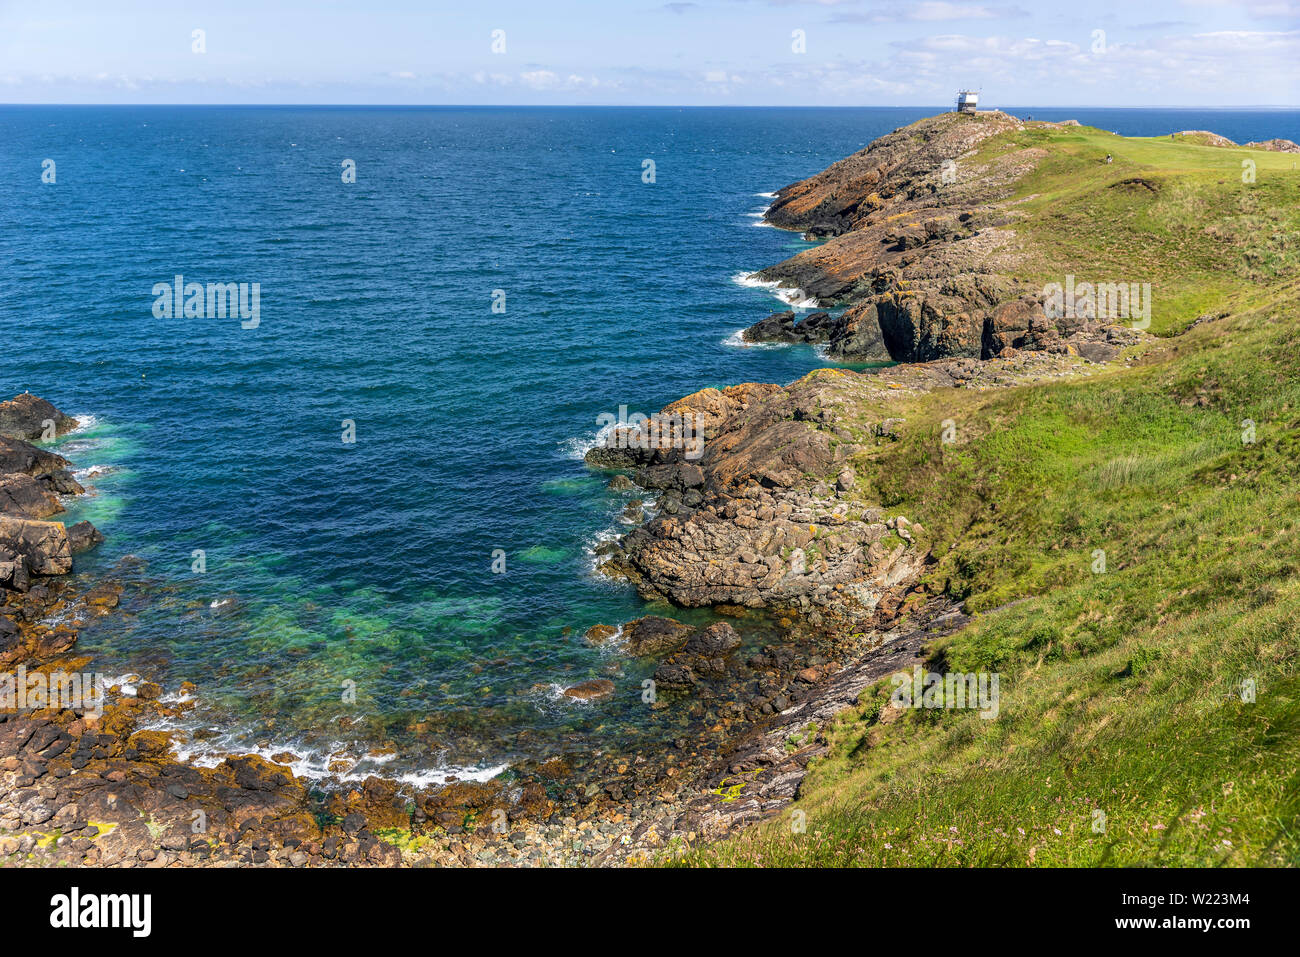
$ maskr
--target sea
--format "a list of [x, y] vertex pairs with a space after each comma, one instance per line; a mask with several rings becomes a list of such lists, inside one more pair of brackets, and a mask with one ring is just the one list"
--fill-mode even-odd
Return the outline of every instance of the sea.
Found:
[[[165, 720], [182, 754], [203, 765], [240, 752], [276, 756], [302, 775], [343, 783], [376, 774], [414, 785], [493, 777], [522, 760], [612, 748], [661, 748], [674, 729], [673, 709], [649, 707], [643, 688], [653, 666], [583, 640], [588, 628], [657, 613], [703, 623], [710, 615], [647, 602], [595, 571], [595, 546], [629, 530], [625, 513], [637, 492], [617, 492], [582, 460], [605, 416], [647, 414], [705, 386], [791, 381], [828, 361], [811, 346], [745, 346], [738, 332], [776, 309], [814, 304], [749, 277], [811, 245], [761, 221], [775, 191], [940, 108], [0, 107], [0, 394], [33, 391], [79, 419], [80, 428], [48, 445], [72, 460], [89, 495], [69, 502], [64, 521], [92, 520], [108, 540], [77, 559], [75, 575], [86, 583], [110, 576], [126, 585], [119, 609], [84, 625], [77, 648], [126, 688], [153, 680], [185, 713]], [[1020, 108], [1016, 115], [1079, 121], [1132, 136], [1205, 128], [1239, 141], [1300, 137], [1298, 112]], [[187, 283], [244, 285], [244, 311], [183, 307]], [[614, 697], [585, 703], [562, 695], [565, 687], [594, 677], [615, 680]], [[771, 626], [758, 616], [736, 622], [749, 643], [762, 643]]]

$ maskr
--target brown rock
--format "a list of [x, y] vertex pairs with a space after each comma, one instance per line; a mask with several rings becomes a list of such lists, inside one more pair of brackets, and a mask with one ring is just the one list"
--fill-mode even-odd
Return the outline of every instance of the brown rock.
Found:
[[615, 683], [607, 679], [591, 679], [565, 689], [563, 695], [580, 700], [593, 700], [612, 696], [615, 690]]
[[32, 574], [51, 575], [68, 574], [72, 568], [72, 557], [66, 529], [62, 523], [28, 520], [0, 515], [0, 562], [13, 562], [16, 556], [25, 558], [27, 570]]
[[612, 626], [601, 624], [597, 624], [588, 629], [585, 635], [586, 642], [590, 645], [596, 646], [604, 644], [614, 637], [618, 634], [618, 629]]
[[647, 616], [624, 625], [624, 645], [629, 654], [639, 657], [650, 657], [663, 655], [682, 647], [693, 630], [690, 626], [669, 618], [657, 616]]
[[24, 393], [11, 400], [0, 402], [0, 436], [22, 439], [39, 439], [45, 431], [45, 422], [53, 422], [55, 435], [61, 435], [77, 427], [78, 421], [62, 413], [50, 403], [28, 393]]

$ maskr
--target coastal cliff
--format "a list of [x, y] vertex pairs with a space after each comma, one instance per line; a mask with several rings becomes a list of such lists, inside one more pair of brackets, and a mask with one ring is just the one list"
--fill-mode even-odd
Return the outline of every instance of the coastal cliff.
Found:
[[[597, 549], [601, 570], [653, 600], [696, 612], [590, 627], [584, 640], [651, 668], [650, 721], [669, 712], [690, 718], [663, 740], [523, 762], [499, 779], [416, 789], [379, 777], [322, 790], [291, 771], [291, 757], [230, 756], [211, 769], [179, 760], [165, 726], [200, 688], [116, 685], [101, 715], [44, 707], [0, 716], [0, 858], [12, 863], [132, 866], [609, 865], [631, 862], [854, 864], [1280, 863], [1294, 856], [1295, 791], [1286, 787], [1298, 759], [1294, 703], [1300, 696], [1294, 637], [1300, 521], [1293, 479], [1300, 401], [1295, 328], [1300, 276], [1294, 245], [1298, 189], [1280, 155], [1258, 150], [1259, 188], [1240, 182], [1238, 153], [1218, 144], [1134, 141], [1096, 130], [983, 114], [919, 122], [779, 194], [769, 219], [825, 241], [761, 275], [816, 291], [837, 314], [776, 314], [750, 340], [824, 342], [833, 357], [897, 362], [865, 371], [825, 367], [786, 385], [748, 383], [697, 392], [663, 409], [666, 431], [614, 430], [586, 458], [618, 488], [644, 489], [637, 527]], [[57, 521], [61, 497], [80, 493], [67, 460], [32, 443], [76, 426], [48, 404], [27, 396], [0, 405], [3, 428], [0, 647], [8, 667], [80, 669], [75, 620], [114, 611], [122, 585], [73, 577], [77, 534]], [[1036, 288], [1067, 271], [1159, 284], [1152, 328], [1088, 319], [1049, 321]], [[912, 670], [1001, 676], [1000, 719], [967, 710], [906, 711], [893, 706], [885, 679]], [[632, 689], [617, 670], [562, 690], [587, 708]], [[1102, 810], [1110, 835], [1091, 829]]]
[[[686, 854], [686, 864], [876, 864], [1284, 861], [1297, 845], [1269, 822], [1295, 812], [1275, 791], [1298, 756], [1292, 744], [1264, 745], [1237, 710], [1242, 687], [1296, 688], [1294, 633], [1268, 652], [1252, 653], [1250, 593], [1285, 619], [1295, 604], [1274, 588], [1294, 578], [1291, 530], [1300, 520], [1285, 481], [1297, 407], [1265, 383], [1292, 382], [1299, 265], [1295, 252], [1297, 180], [1282, 148], [1179, 137], [1131, 139], [1069, 123], [1032, 123], [995, 113], [933, 117], [892, 133], [823, 172], [780, 190], [766, 218], [820, 244], [754, 275], [814, 295], [830, 312], [772, 314], [743, 335], [750, 342], [823, 343], [830, 359], [899, 363], [861, 371], [824, 368], [786, 386], [750, 384], [696, 393], [664, 409], [673, 422], [695, 412], [702, 443], [617, 429], [586, 455], [593, 468], [622, 471], [657, 498], [647, 522], [602, 549], [603, 571], [682, 607], [736, 603], [795, 618], [823, 637], [869, 640], [840, 646], [834, 667], [811, 672], [811, 694], [733, 752], [717, 786], [734, 787], [732, 813], [714, 806], [715, 839], [738, 817], [766, 823]], [[880, 677], [906, 668], [1001, 675], [1001, 721], [969, 711], [914, 715], [894, 708]], [[1103, 282], [1148, 283], [1157, 291], [1149, 314], [1053, 313], [1044, 290], [1077, 274]], [[1278, 545], [1255, 581], [1267, 594], [1228, 586], [1261, 534]], [[1212, 795], [1234, 786], [1253, 823], [1217, 810], [1211, 829], [1201, 823]], [[1195, 750], [1132, 758], [1155, 735], [1198, 742]], [[786, 819], [790, 798], [830, 838], [810, 841]], [[1262, 772], [1246, 790], [1223, 762], [1253, 754]], [[1294, 705], [1272, 697], [1262, 711], [1250, 696], [1258, 720], [1294, 722]], [[1178, 834], [1163, 844], [1138, 822], [1164, 817]], [[1099, 812], [1122, 821], [1110, 837], [1086, 833]], [[1152, 785], [1175, 772], [1177, 796]], [[1272, 439], [1261, 448], [1255, 431], [1265, 419]], [[1239, 841], [1214, 843], [1230, 826]], [[1231, 490], [1249, 484], [1250, 505]]]

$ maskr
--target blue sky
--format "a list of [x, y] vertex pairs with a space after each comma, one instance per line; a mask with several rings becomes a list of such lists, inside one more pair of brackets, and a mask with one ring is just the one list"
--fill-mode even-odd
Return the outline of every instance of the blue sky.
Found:
[[[981, 88], [987, 105], [1233, 106], [1300, 105], [1300, 0], [1074, 0], [1048, 3], [1018, 0], [643, 0], [369, 0], [360, 3], [335, 0], [56, 0], [0, 0], [0, 103], [266, 103], [796, 105], [945, 105], [959, 86]], [[195, 52], [194, 30], [203, 30], [204, 52]]]

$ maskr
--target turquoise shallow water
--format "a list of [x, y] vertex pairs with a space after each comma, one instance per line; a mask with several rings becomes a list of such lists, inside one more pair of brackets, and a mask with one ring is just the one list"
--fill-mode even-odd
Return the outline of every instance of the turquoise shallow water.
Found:
[[[94, 520], [109, 541], [78, 564], [90, 576], [137, 554], [124, 609], [87, 627], [80, 641], [106, 673], [143, 672], [173, 690], [186, 678], [199, 686], [190, 746], [202, 753], [253, 747], [299, 752], [303, 771], [382, 750], [360, 766], [427, 781], [451, 768], [489, 771], [514, 759], [624, 739], [651, 742], [665, 729], [640, 701], [641, 666], [582, 643], [585, 629], [657, 610], [591, 572], [591, 544], [614, 528], [625, 501], [580, 462], [600, 413], [649, 412], [704, 385], [792, 380], [822, 362], [810, 348], [746, 349], [726, 340], [781, 304], [733, 278], [806, 248], [798, 236], [755, 225], [770, 192], [933, 110], [645, 109], [0, 108], [1, 392], [31, 390], [92, 423], [58, 445], [81, 468], [106, 467], [66, 518]], [[1240, 140], [1299, 135], [1295, 114], [1028, 110], [1043, 119], [1072, 116], [1129, 134], [1206, 127]], [[260, 325], [252, 330], [231, 318], [155, 318], [152, 288], [179, 273], [196, 282], [260, 282]], [[614, 701], [582, 706], [558, 698], [561, 686], [609, 674], [621, 688]], [[57, 183], [39, 182], [43, 159], [56, 160]], [[356, 183], [341, 182], [342, 160], [356, 161]], [[356, 443], [342, 443], [343, 419], [356, 423]], [[506, 553], [506, 573], [491, 572], [496, 549]], [[505, 313], [491, 311], [494, 290], [505, 291]], [[355, 682], [356, 704], [342, 702], [344, 682]], [[194, 550], [206, 552], [206, 572], [192, 570]], [[655, 183], [642, 182], [645, 159], [655, 161]]]

